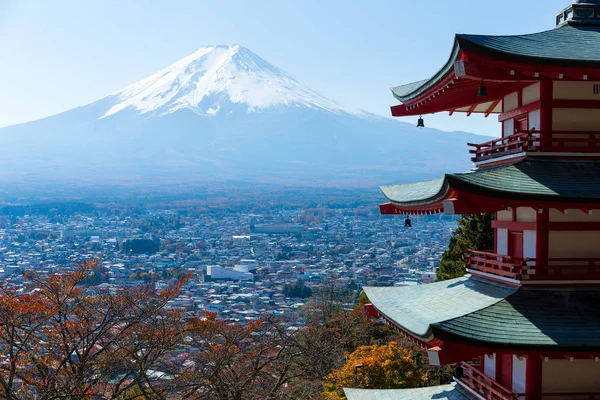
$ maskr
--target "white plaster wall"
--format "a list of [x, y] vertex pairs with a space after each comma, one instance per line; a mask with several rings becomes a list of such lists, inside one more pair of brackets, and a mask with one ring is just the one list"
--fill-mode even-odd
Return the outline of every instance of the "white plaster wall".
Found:
[[549, 393], [572, 392], [600, 392], [600, 363], [593, 360], [575, 360], [572, 362], [566, 360], [551, 360], [542, 363], [542, 392]]
[[[550, 222], [600, 222], [600, 210], [596, 210], [592, 211], [591, 215], [580, 210], [570, 209], [564, 213], [559, 211], [555, 209], [550, 209], [549, 218]], [[600, 224], [599, 229], [600, 231]]]
[[494, 380], [497, 380], [496, 375], [496, 356], [495, 354], [487, 355], [487, 353], [484, 357], [484, 371], [485, 375]]
[[549, 258], [600, 258], [600, 231], [549, 231]]
[[516, 211], [516, 215], [518, 223], [519, 222], [536, 222], [537, 220], [537, 213], [535, 209], [528, 207], [519, 207]]
[[600, 100], [600, 95], [594, 94], [594, 90], [593, 88], [595, 84], [599, 84], [600, 82], [573, 82], [555, 81], [553, 85], [553, 99], [563, 99], [567, 100], [571, 99], [592, 100]]
[[508, 255], [508, 230], [506, 229], [497, 229], [497, 250], [498, 254], [503, 255]]
[[513, 214], [512, 211], [502, 210], [504, 211], [499, 211], [497, 215], [498, 221], [508, 222], [512, 222], [513, 218]]
[[536, 258], [536, 246], [537, 238], [536, 231], [524, 231], [524, 258]]
[[509, 120], [504, 121], [503, 126], [503, 137], [514, 135], [514, 121], [513, 119], [509, 119]]
[[521, 359], [515, 355], [513, 355], [512, 385], [512, 389], [513, 393], [526, 393], [526, 369], [527, 361], [524, 357]]
[[540, 130], [541, 119], [540, 114], [540, 110], [535, 110], [528, 113], [528, 126], [529, 130]]
[[553, 127], [553, 131], [596, 131], [600, 130], [600, 112], [596, 109], [576, 109], [554, 108], [552, 113]]
[[540, 100], [540, 89], [541, 85], [539, 82], [537, 83], [529, 86], [523, 89], [522, 96], [522, 104], [525, 105], [532, 103], [536, 101]]
[[504, 112], [510, 111], [515, 109], [518, 108], [518, 92], [514, 92], [504, 97]]

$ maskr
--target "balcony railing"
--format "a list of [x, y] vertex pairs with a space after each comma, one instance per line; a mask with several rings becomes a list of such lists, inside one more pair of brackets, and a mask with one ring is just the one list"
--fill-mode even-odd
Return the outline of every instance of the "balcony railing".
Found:
[[565, 132], [552, 132], [545, 134], [539, 131], [531, 130], [533, 131], [520, 131], [513, 135], [497, 139], [480, 144], [467, 143], [469, 147], [475, 147], [468, 152], [473, 155], [472, 162], [479, 162], [520, 153], [527, 152], [533, 153], [538, 152], [600, 153], [600, 133], [596, 132], [573, 131]]
[[459, 384], [475, 393], [485, 399], [492, 400], [515, 400], [519, 399], [534, 400], [540, 400], [544, 398], [570, 399], [589, 400], [600, 400], [600, 393], [596, 392], [579, 392], [575, 393], [571, 392], [555, 393], [514, 393], [486, 375], [480, 370], [480, 366], [462, 362], [460, 365], [462, 372], [456, 379]]
[[524, 268], [524, 260], [517, 261], [512, 259], [512, 257], [493, 253], [492, 252], [476, 251], [471, 251], [466, 252], [467, 256], [466, 265], [467, 269], [475, 270], [486, 273], [517, 280], [521, 280], [521, 274]]
[[600, 280], [600, 259], [594, 258], [587, 259], [561, 258], [551, 258], [546, 260], [542, 260], [533, 258], [525, 259], [525, 264], [522, 270], [522, 280]]
[[538, 259], [534, 258], [516, 259], [509, 256], [498, 254], [492, 252], [476, 251], [466, 251], [466, 265], [467, 269], [516, 280], [520, 281], [524, 283], [529, 280], [542, 281], [583, 280], [600, 280], [600, 258], [560, 258]]
[[464, 362], [459, 365], [462, 369], [462, 378], [459, 373], [458, 382], [467, 387], [484, 398], [490, 400], [512, 400], [517, 399], [516, 395], [506, 388], [487, 376], [477, 368], [479, 366], [474, 366]]
[[526, 132], [497, 139], [480, 144], [468, 143], [468, 146], [476, 148], [468, 152], [475, 155], [472, 159], [473, 162], [478, 162], [514, 154], [526, 151], [529, 151], [533, 143], [532, 133]]

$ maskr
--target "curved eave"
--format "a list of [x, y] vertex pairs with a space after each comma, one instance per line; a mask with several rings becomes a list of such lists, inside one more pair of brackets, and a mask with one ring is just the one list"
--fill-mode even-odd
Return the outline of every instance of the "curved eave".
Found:
[[392, 93], [396, 99], [401, 102], [405, 102], [419, 96], [424, 93], [430, 88], [436, 84], [441, 82], [446, 76], [454, 71], [454, 64], [458, 59], [460, 55], [460, 47], [457, 36], [455, 39], [451, 55], [445, 65], [434, 75], [431, 78], [391, 88]]
[[535, 208], [540, 203], [566, 207], [570, 204], [584, 205], [596, 209], [600, 203], [600, 182], [596, 178], [600, 173], [600, 161], [530, 160], [526, 159], [514, 163], [476, 170], [467, 173], [447, 174], [443, 179], [412, 184], [385, 186], [380, 189], [390, 203], [380, 206], [382, 214], [427, 214], [443, 212], [450, 214], [481, 213], [497, 211], [509, 205], [508, 201], [519, 201], [524, 204], [533, 203]]
[[517, 351], [534, 351], [557, 352], [581, 352], [600, 351], [600, 345], [559, 344], [545, 344], [511, 341], [512, 340], [500, 341], [488, 341], [475, 338], [470, 335], [459, 335], [445, 330], [434, 325], [431, 328], [432, 335], [437, 339], [457, 344], [484, 349], [506, 350]]
[[[526, 35], [499, 36], [485, 35], [471, 35], [459, 34], [455, 36], [454, 43], [451, 54], [448, 60], [438, 72], [428, 79], [392, 88], [392, 92], [395, 98], [403, 103], [416, 99], [441, 82], [454, 77], [454, 64], [460, 59], [463, 53], [479, 55], [483, 57], [514, 63], [530, 65], [594, 69], [600, 68], [600, 27], [573, 26], [568, 25], [552, 30]], [[575, 52], [565, 53], [565, 49], [577, 48]]]
[[451, 191], [446, 178], [436, 180], [402, 185], [381, 186], [380, 188], [385, 198], [390, 202], [389, 205], [382, 205], [381, 210], [383, 214], [421, 214], [438, 213], [443, 211], [443, 202], [451, 196]]
[[[482, 56], [516, 63], [578, 68], [599, 68], [600, 59], [599, 50], [600, 26], [591, 26], [571, 24], [567, 25], [547, 31], [525, 35], [500, 36], [460, 34], [456, 36], [457, 45], [464, 51], [478, 54]], [[554, 57], [549, 53], [540, 53], [544, 47], [558, 56]], [[572, 48], [578, 49], [575, 53], [565, 53]], [[478, 41], [490, 42], [489, 46], [478, 42]]]
[[425, 285], [401, 287], [365, 287], [364, 290], [373, 306], [382, 317], [406, 333], [423, 342], [430, 342], [437, 338], [431, 328], [441, 322], [458, 318], [491, 306], [516, 292], [517, 288], [471, 277], [463, 277], [443, 282], [437, 282]]
[[538, 160], [530, 160], [526, 159], [512, 164], [478, 170], [472, 172], [456, 174], [447, 174], [445, 178], [449, 187], [458, 191], [499, 199], [561, 203], [575, 203], [596, 204], [600, 203], [600, 183], [595, 177], [600, 176], [600, 161], [558, 161], [542, 159]]

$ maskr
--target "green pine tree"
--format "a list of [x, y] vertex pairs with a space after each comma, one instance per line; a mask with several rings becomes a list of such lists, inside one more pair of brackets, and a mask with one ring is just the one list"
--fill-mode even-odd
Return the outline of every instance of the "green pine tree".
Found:
[[443, 254], [440, 266], [437, 271], [437, 280], [442, 281], [457, 278], [462, 276], [466, 273], [464, 257], [464, 251], [469, 250], [475, 250], [484, 251], [494, 249], [495, 245], [494, 233], [491, 224], [495, 214], [485, 214], [481, 215], [465, 215], [458, 219], [458, 226], [451, 237], [448, 250]]

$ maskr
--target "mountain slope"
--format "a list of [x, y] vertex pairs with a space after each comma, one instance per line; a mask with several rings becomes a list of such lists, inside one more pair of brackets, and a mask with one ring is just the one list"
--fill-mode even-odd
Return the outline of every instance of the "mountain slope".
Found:
[[295, 106], [339, 112], [356, 113], [320, 95], [301, 84], [289, 75], [239, 45], [232, 46], [215, 46], [202, 48], [172, 65], [145, 79], [111, 95], [109, 98], [116, 98], [116, 104], [105, 113], [104, 117], [112, 115], [128, 107], [133, 107], [142, 114], [152, 112], [164, 115], [183, 109], [190, 109], [202, 116], [213, 116], [220, 112], [222, 102], [245, 105], [247, 111], [251, 112], [278, 106]]
[[444, 172], [462, 171], [470, 167], [465, 143], [469, 141], [486, 141], [480, 136], [464, 133], [450, 133], [429, 129], [422, 129], [341, 105], [315, 92], [276, 67], [241, 46], [208, 46], [141, 81], [88, 105], [42, 120], [0, 129], [0, 179], [19, 179], [23, 177], [90, 180], [171, 182], [178, 181], [238, 180], [319, 185], [369, 185], [434, 177]]

